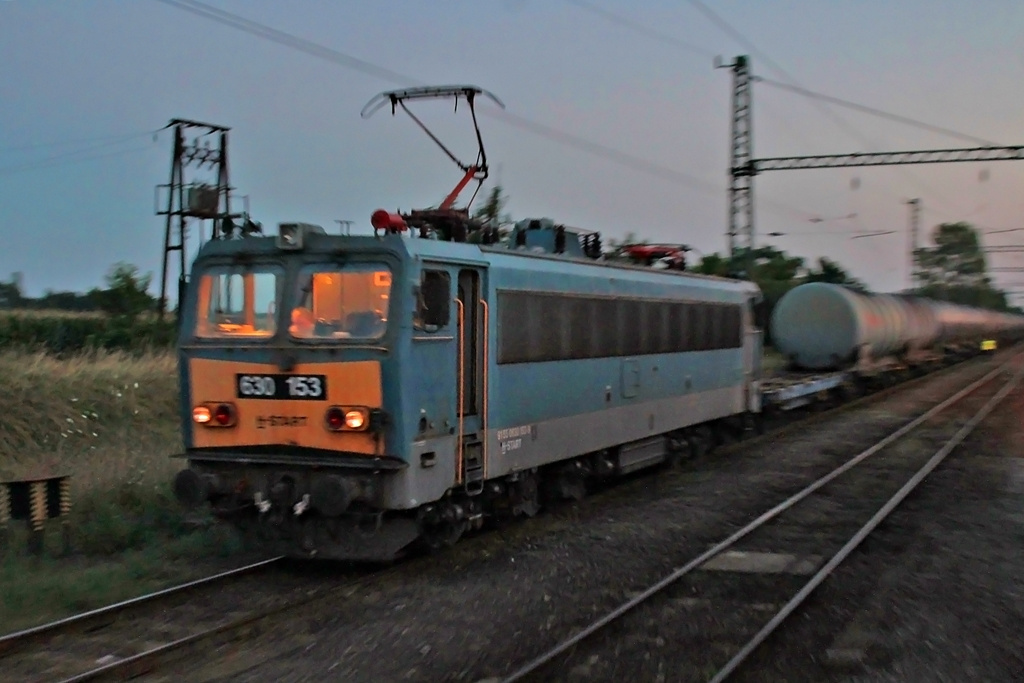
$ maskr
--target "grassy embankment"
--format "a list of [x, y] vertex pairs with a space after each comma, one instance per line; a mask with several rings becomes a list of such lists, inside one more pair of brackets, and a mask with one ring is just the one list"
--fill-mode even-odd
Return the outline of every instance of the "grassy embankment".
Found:
[[60, 358], [48, 354], [8, 348], [0, 351], [0, 480], [66, 474], [71, 476], [72, 511], [70, 517], [73, 551], [67, 558], [60, 555], [60, 524], [54, 520], [47, 526], [47, 548], [41, 558], [27, 557], [23, 524], [13, 523], [9, 547], [0, 563], [0, 634], [122, 599], [183, 580], [207, 568], [196, 559], [222, 556], [239, 550], [236, 540], [222, 527], [198, 528], [188, 523], [172, 495], [169, 483], [182, 462], [167, 457], [181, 450], [176, 367], [173, 353], [167, 350], [128, 354], [121, 351], [87, 351]]

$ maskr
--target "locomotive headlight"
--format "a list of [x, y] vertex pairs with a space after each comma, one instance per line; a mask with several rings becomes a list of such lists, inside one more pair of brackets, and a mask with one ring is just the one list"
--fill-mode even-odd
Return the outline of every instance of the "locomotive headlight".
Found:
[[325, 412], [325, 427], [331, 431], [363, 431], [367, 429], [369, 424], [369, 410], [361, 407], [352, 407], [332, 406]]
[[356, 430], [362, 429], [366, 423], [366, 417], [362, 410], [350, 410], [345, 413], [345, 424], [349, 429]]
[[193, 407], [192, 418], [195, 423], [203, 425], [207, 427], [230, 427], [235, 425], [237, 420], [237, 413], [232, 403], [207, 403]]

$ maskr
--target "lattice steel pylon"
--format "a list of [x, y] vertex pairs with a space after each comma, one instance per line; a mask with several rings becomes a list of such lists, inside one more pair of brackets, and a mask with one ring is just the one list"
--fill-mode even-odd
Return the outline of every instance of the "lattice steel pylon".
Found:
[[[228, 174], [227, 135], [229, 128], [217, 125], [173, 118], [168, 125], [175, 131], [169, 184], [157, 186], [158, 200], [160, 190], [167, 190], [165, 209], [157, 209], [156, 214], [166, 217], [158, 315], [162, 320], [167, 307], [167, 281], [171, 251], [179, 251], [178, 303], [182, 301], [187, 285], [187, 268], [186, 247], [189, 219], [213, 221], [211, 239], [216, 239], [226, 230], [231, 230], [230, 193]], [[190, 181], [186, 175], [204, 168], [216, 170], [216, 180], [213, 184]], [[199, 242], [203, 241], [202, 224], [200, 224]], [[213, 145], [207, 136], [214, 136]]]
[[730, 256], [734, 257], [744, 249], [748, 254], [754, 247], [754, 209], [753, 188], [754, 170], [752, 165], [753, 155], [753, 133], [750, 61], [748, 56], [737, 56], [732, 64], [715, 64], [720, 68], [731, 68], [733, 75], [730, 177], [728, 204], [729, 220], [727, 233]]

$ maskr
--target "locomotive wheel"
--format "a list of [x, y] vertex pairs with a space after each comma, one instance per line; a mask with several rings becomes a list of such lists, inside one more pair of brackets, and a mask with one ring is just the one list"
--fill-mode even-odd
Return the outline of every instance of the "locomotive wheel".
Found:
[[763, 413], [758, 412], [756, 413], [747, 413], [745, 416], [745, 420], [746, 426], [751, 434], [757, 436], [763, 435], [765, 432], [765, 421]]
[[686, 438], [689, 448], [691, 457], [695, 458], [699, 458], [708, 454], [712, 447], [714, 438], [710, 427], [705, 425], [701, 425], [690, 430]]
[[664, 465], [668, 469], [675, 469], [681, 467], [684, 461], [692, 455], [688, 440], [684, 437], [671, 437], [668, 441]]
[[713, 428], [713, 444], [716, 446], [726, 446], [737, 442], [741, 440], [741, 426], [738, 426], [733, 418], [722, 418], [716, 422]]
[[466, 529], [465, 520], [457, 522], [440, 520], [436, 522], [423, 525], [419, 541], [428, 553], [438, 553], [454, 545], [458, 542]]
[[533, 518], [540, 510], [539, 489], [536, 476], [532, 473], [524, 473], [510, 488], [510, 496], [513, 501], [512, 507], [513, 515], [520, 515]]
[[454, 545], [467, 529], [467, 523], [462, 512], [461, 507], [448, 501], [424, 509], [420, 514], [419, 521], [420, 531], [419, 544], [430, 554], [436, 553]]

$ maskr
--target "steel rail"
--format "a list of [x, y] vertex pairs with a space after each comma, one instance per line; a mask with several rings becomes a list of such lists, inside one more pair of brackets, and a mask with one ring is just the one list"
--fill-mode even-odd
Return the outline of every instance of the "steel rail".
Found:
[[107, 663], [59, 681], [59, 683], [82, 683], [86, 681], [109, 680], [122, 680], [150, 673], [155, 670], [170, 657], [183, 654], [188, 649], [202, 646], [220, 636], [230, 641], [235, 633], [252, 629], [267, 621], [338, 593], [355, 589], [408, 571], [414, 573], [428, 561], [430, 557], [420, 557], [409, 562], [394, 566], [321, 591], [307, 591], [302, 598], [286, 602], [266, 610], [257, 610], [228, 622], [194, 633], [115, 661]]
[[193, 589], [210, 585], [230, 578], [260, 570], [283, 560], [284, 555], [271, 558], [206, 577], [170, 587], [44, 624], [5, 635], [0, 638], [0, 659], [15, 653], [30, 642], [35, 642], [74, 628], [80, 628], [103, 617], [110, 617], [133, 607], [151, 603], [170, 596], [181, 594]]
[[862, 542], [884, 521], [909, 494], [918, 487], [931, 472], [942, 463], [951, 452], [965, 440], [973, 431], [1016, 387], [1024, 376], [1023, 365], [1004, 386], [899, 489], [813, 577], [796, 593], [754, 637], [750, 639], [732, 659], [711, 679], [710, 683], [720, 683], [733, 673], [757, 647], [761, 645]]
[[765, 512], [734, 533], [694, 558], [678, 569], [567, 639], [535, 658], [500, 680], [504, 683], [513, 683], [536, 671], [573, 647], [596, 633], [659, 593], [714, 557], [734, 546], [737, 542], [884, 448], [891, 444], [947, 408], [956, 403], [1002, 374], [1017, 357], [1009, 360], [917, 417], [798, 492]]

